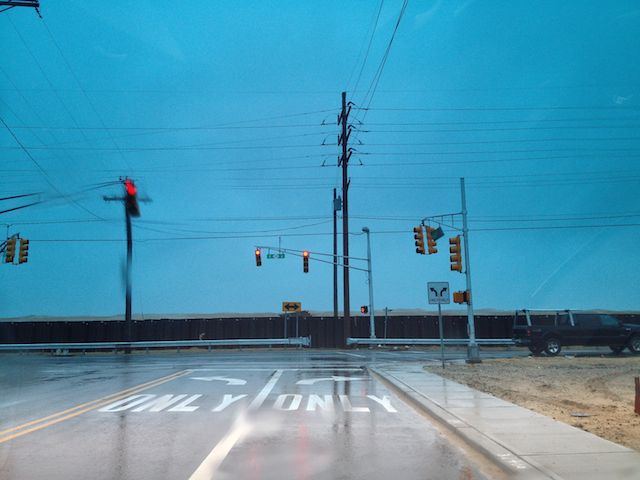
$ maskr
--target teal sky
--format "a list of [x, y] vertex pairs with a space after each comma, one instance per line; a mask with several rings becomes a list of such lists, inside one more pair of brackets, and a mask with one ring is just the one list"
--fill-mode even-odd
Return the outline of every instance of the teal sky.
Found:
[[[353, 103], [350, 205], [351, 256], [365, 257], [366, 245], [361, 229], [367, 225], [371, 231], [376, 308], [427, 308], [426, 282], [449, 281], [454, 291], [464, 289], [464, 276], [449, 271], [447, 238], [440, 240], [438, 255], [415, 255], [412, 228], [427, 216], [460, 212], [459, 177], [466, 177], [474, 301], [477, 308], [557, 308], [637, 310], [639, 298], [640, 184], [640, 7], [636, 1], [594, 2], [409, 1], [378, 80], [376, 75], [404, 2], [400, 1], [260, 1], [122, 2], [42, 0], [41, 20], [31, 8], [16, 8], [0, 13], [0, 118], [0, 197], [39, 192], [40, 205], [0, 215], [0, 228], [31, 240], [29, 262], [19, 266], [0, 264], [0, 317], [35, 315], [113, 315], [124, 311], [125, 228], [122, 205], [104, 202], [103, 195], [122, 195], [119, 177], [133, 177], [146, 201], [134, 223], [134, 314], [279, 311], [281, 301], [301, 301], [306, 310], [332, 309], [332, 267], [314, 260], [332, 249], [331, 191], [340, 185], [336, 119], [343, 89]], [[279, 245], [287, 249], [312, 251], [309, 274], [302, 274], [302, 260], [292, 255], [255, 266], [253, 247]], [[364, 272], [351, 272], [352, 311], [369, 301]], [[1, 200], [2, 211], [30, 201]]]

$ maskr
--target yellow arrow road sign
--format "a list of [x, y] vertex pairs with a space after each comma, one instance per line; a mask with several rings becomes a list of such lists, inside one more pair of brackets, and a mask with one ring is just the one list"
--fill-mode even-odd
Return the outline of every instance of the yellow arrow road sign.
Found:
[[301, 306], [301, 302], [282, 302], [282, 311], [286, 313], [291, 312], [301, 312], [302, 310]]

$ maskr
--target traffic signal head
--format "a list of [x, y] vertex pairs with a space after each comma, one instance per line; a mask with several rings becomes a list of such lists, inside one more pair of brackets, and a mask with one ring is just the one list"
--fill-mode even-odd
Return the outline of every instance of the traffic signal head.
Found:
[[456, 236], [449, 239], [450, 247], [450, 267], [451, 271], [455, 271], [462, 272], [462, 260], [460, 240], [460, 236]]
[[128, 214], [133, 217], [140, 217], [140, 212], [137, 197], [137, 188], [134, 183], [131, 179], [125, 179], [123, 183], [125, 188], [125, 206]]
[[303, 271], [304, 273], [308, 273], [309, 269], [309, 252], [305, 250], [304, 252], [303, 250]]
[[255, 249], [255, 254], [256, 266], [260, 266], [262, 265], [261, 256], [261, 250], [258, 248]]
[[24, 239], [20, 239], [19, 258], [19, 264], [26, 263], [28, 260], [29, 240]]
[[469, 303], [470, 301], [470, 292], [468, 291], [460, 291], [458, 292], [454, 292], [453, 295], [453, 299], [454, 303], [462, 304], [465, 303]]
[[416, 253], [421, 254], [425, 254], [424, 242], [424, 238], [422, 228], [422, 226], [413, 227], [416, 250]]
[[427, 225], [426, 230], [427, 234], [427, 238], [428, 254], [433, 254], [437, 253], [437, 246], [436, 241], [431, 233], [435, 230]]
[[16, 243], [16, 239], [14, 238], [10, 238], [12, 239], [7, 239], [6, 243], [5, 256], [5, 263], [13, 263], [15, 257]]
[[368, 312], [368, 306], [361, 306], [360, 310], [362, 314], [367, 314]]

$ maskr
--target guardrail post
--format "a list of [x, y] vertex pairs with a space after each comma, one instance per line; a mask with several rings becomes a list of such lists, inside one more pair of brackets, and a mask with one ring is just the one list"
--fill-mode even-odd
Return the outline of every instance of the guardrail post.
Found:
[[635, 377], [635, 412], [636, 414], [640, 414], [640, 377]]

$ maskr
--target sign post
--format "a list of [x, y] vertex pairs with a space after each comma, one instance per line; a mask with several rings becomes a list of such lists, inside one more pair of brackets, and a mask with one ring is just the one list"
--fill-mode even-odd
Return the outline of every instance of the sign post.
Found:
[[444, 343], [443, 320], [442, 321], [441, 304], [450, 304], [450, 291], [448, 282], [428, 282], [427, 288], [428, 294], [428, 300], [429, 304], [438, 304], [438, 315], [439, 331], [441, 351], [441, 356], [442, 368], [445, 369]]

